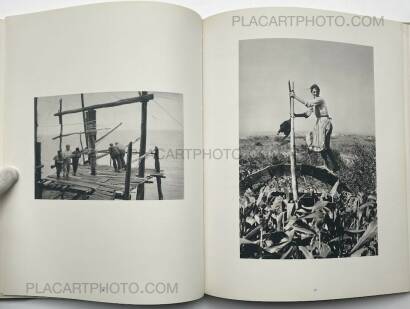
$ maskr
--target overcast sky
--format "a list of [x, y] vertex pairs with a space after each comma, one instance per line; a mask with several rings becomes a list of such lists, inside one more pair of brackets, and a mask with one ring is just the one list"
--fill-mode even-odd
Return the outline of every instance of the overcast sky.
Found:
[[[309, 88], [313, 83], [317, 83], [321, 89], [321, 95], [326, 101], [330, 115], [333, 119], [334, 133], [350, 133], [371, 135], [375, 134], [373, 54], [373, 47], [323, 41], [294, 39], [258, 39], [241, 41], [239, 47], [239, 71], [240, 136], [246, 136], [254, 134], [270, 132], [278, 130], [280, 123], [289, 118], [288, 80], [293, 80], [295, 84], [295, 91], [298, 96], [307, 99], [312, 99]], [[314, 114], [307, 120], [303, 118], [296, 119], [296, 131], [304, 131], [311, 130]], [[295, 100], [296, 112], [303, 112], [306, 108]]]
[[[147, 109], [147, 130], [162, 130], [183, 131], [183, 99], [181, 94], [154, 92], [154, 100], [149, 101]], [[63, 111], [71, 109], [80, 108], [81, 104], [80, 94], [67, 95], [38, 98], [38, 134], [41, 135], [45, 134], [59, 136], [59, 129], [58, 118], [52, 114], [58, 112], [59, 104], [60, 97], [63, 103]], [[141, 119], [141, 103], [134, 103], [111, 108], [97, 109], [96, 115], [97, 123], [97, 128], [112, 128], [121, 122], [124, 124], [117, 130], [131, 130], [140, 131]], [[121, 99], [139, 96], [137, 92], [112, 92], [110, 93], [100, 93], [84, 94], [85, 106], [104, 103], [113, 102]], [[63, 115], [64, 134], [83, 131], [83, 121], [81, 112], [74, 114]]]

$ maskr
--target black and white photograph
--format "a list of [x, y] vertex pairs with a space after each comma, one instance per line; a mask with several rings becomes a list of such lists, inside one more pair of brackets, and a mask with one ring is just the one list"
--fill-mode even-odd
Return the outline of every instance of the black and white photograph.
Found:
[[182, 94], [144, 91], [128, 92], [85, 93], [34, 98], [35, 199], [88, 200], [177, 200], [184, 199], [184, 165], [183, 156], [178, 155], [178, 149], [184, 148], [183, 99]]
[[244, 259], [311, 259], [378, 256], [376, 172], [375, 108], [373, 47], [326, 41], [281, 38], [246, 40], [239, 42], [239, 148], [240, 152], [239, 177], [240, 257]]

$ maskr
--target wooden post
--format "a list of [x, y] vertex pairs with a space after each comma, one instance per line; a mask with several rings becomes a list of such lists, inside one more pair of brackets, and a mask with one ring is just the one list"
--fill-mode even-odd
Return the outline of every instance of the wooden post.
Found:
[[84, 149], [82, 141], [82, 135], [80, 132], [79, 136], [80, 140], [81, 151], [82, 153], [83, 165], [85, 165], [85, 162]]
[[[87, 132], [86, 117], [84, 109], [82, 112], [83, 122], [85, 138], [86, 146], [88, 150], [88, 143]], [[82, 92], [80, 95], [81, 99], [81, 104], [83, 110], [84, 108], [84, 95]], [[85, 160], [84, 152], [82, 155], [83, 159], [83, 163], [85, 166], [86, 161]], [[81, 136], [81, 132], [80, 135], [80, 143], [82, 143]], [[88, 163], [90, 162], [90, 158], [88, 154]], [[82, 149], [83, 151], [83, 145], [81, 145]]]
[[43, 166], [41, 162], [41, 142], [36, 142], [35, 145], [35, 198], [37, 199], [41, 199], [42, 197], [42, 186], [40, 182], [42, 178], [42, 170]]
[[34, 135], [35, 167], [35, 199], [41, 199], [42, 197], [42, 185], [40, 184], [41, 176], [41, 170], [42, 166], [41, 161], [41, 144], [38, 140], [37, 134], [38, 124], [38, 113], [37, 109], [38, 99], [36, 96], [34, 99]]
[[[294, 98], [290, 98], [290, 114], [291, 124], [290, 145], [290, 154], [291, 174], [292, 192], [293, 196], [293, 200], [295, 204], [296, 209], [297, 208], [298, 196], [298, 190], [296, 174], [295, 168], [296, 166], [296, 162], [295, 141], [294, 120], [295, 119], [294, 110]], [[289, 92], [295, 91], [294, 90], [294, 84], [292, 81], [292, 86], [290, 81], [288, 81]]]
[[[59, 139], [59, 150], [62, 151], [62, 142], [63, 128], [62, 115], [59, 115], [60, 132]], [[60, 97], [59, 104], [59, 111], [61, 114], [62, 110], [62, 100]]]
[[96, 175], [96, 153], [95, 149], [96, 133], [96, 111], [94, 110], [88, 110], [85, 115], [86, 121], [86, 136], [88, 141], [89, 159], [90, 167], [91, 171], [91, 175]]
[[[142, 179], [143, 178], [145, 177], [145, 160], [146, 146], [147, 124], [147, 104], [148, 100], [143, 100], [141, 104], [141, 134], [139, 154], [140, 159], [139, 162], [138, 173], [138, 177]], [[141, 183], [137, 188], [137, 194], [136, 199], [139, 200], [144, 200], [144, 183]], [[142, 92], [142, 96], [146, 95], [148, 93], [146, 92]]]
[[128, 145], [127, 154], [127, 163], [126, 167], [125, 184], [124, 192], [123, 197], [124, 200], [128, 200], [129, 199], [130, 189], [130, 181], [131, 173], [132, 155], [132, 143], [131, 141]]
[[[156, 146], [154, 150], [154, 154], [155, 166], [156, 173], [160, 173], [161, 172], [160, 168], [159, 153], [158, 147]], [[159, 200], [163, 200], [162, 186], [161, 182], [161, 178], [162, 177], [158, 176], [156, 178], [157, 183], [157, 187]]]
[[38, 99], [36, 96], [34, 99], [34, 143], [38, 142], [37, 141], [37, 137], [38, 121], [38, 111], [37, 109]]
[[[83, 119], [84, 131], [87, 137], [87, 131], [86, 118], [84, 110], [82, 112]], [[85, 94], [81, 93], [81, 104], [83, 110], [85, 106], [84, 103], [84, 95]], [[88, 140], [86, 137], [86, 146], [88, 149]]]

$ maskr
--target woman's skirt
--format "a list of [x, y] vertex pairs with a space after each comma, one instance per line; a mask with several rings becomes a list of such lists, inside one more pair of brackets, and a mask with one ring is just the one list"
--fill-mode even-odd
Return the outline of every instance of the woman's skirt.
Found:
[[330, 118], [326, 117], [321, 117], [316, 119], [316, 122], [314, 126], [312, 131], [307, 134], [306, 139], [307, 144], [309, 149], [316, 152], [320, 152], [326, 150], [330, 148], [330, 139], [333, 127]]

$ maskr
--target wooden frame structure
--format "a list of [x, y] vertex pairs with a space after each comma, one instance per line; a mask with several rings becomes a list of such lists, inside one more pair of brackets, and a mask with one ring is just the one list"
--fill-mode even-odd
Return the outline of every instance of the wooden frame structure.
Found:
[[[291, 122], [290, 143], [290, 160], [291, 178], [292, 190], [293, 200], [297, 206], [298, 198], [298, 188], [296, 171], [295, 170], [296, 166], [295, 133], [295, 127], [294, 120], [295, 122], [294, 103], [294, 98], [290, 97], [290, 118]], [[294, 90], [294, 83], [289, 80], [288, 83], [289, 93], [293, 92]]]
[[[127, 149], [127, 160], [123, 194], [122, 199], [130, 199], [130, 185], [137, 182], [137, 188], [136, 200], [143, 200], [145, 196], [145, 183], [151, 183], [150, 178], [156, 178], [158, 194], [158, 198], [162, 201], [163, 197], [161, 179], [165, 177], [160, 169], [158, 147], [155, 147], [154, 153], [146, 153], [147, 117], [147, 103], [154, 99], [154, 95], [142, 90], [137, 97], [133, 97], [112, 102], [85, 106], [84, 101], [84, 95], [81, 93], [81, 108], [62, 111], [62, 99], [59, 100], [59, 111], [53, 115], [58, 117], [60, 128], [60, 134], [52, 139], [59, 139], [59, 150], [62, 151], [62, 138], [69, 135], [80, 134], [80, 143], [82, 148], [81, 135], [85, 133], [86, 145], [86, 151], [82, 149], [83, 163], [87, 163], [84, 158], [84, 153], [88, 154], [88, 162], [90, 166], [90, 174], [97, 177], [97, 160], [107, 154], [97, 157], [97, 153], [102, 151], [96, 151], [96, 143], [120, 126], [122, 123], [112, 129], [103, 136], [97, 139], [97, 111], [98, 109], [115, 107], [128, 104], [141, 103], [141, 126], [140, 147], [138, 152], [134, 152], [139, 155], [138, 162], [138, 167], [137, 180], [131, 180], [132, 148], [133, 141], [129, 143]], [[41, 175], [41, 144], [37, 140], [37, 129], [38, 125], [37, 120], [37, 98], [34, 99], [35, 117], [35, 158], [36, 162], [35, 175], [35, 197], [42, 199], [42, 189], [45, 183]], [[63, 115], [82, 113], [84, 128], [84, 132], [78, 132], [67, 134], [63, 134]], [[145, 161], [147, 155], [153, 155], [155, 162], [155, 170], [146, 176]], [[54, 188], [59, 188], [59, 186], [51, 186]]]

